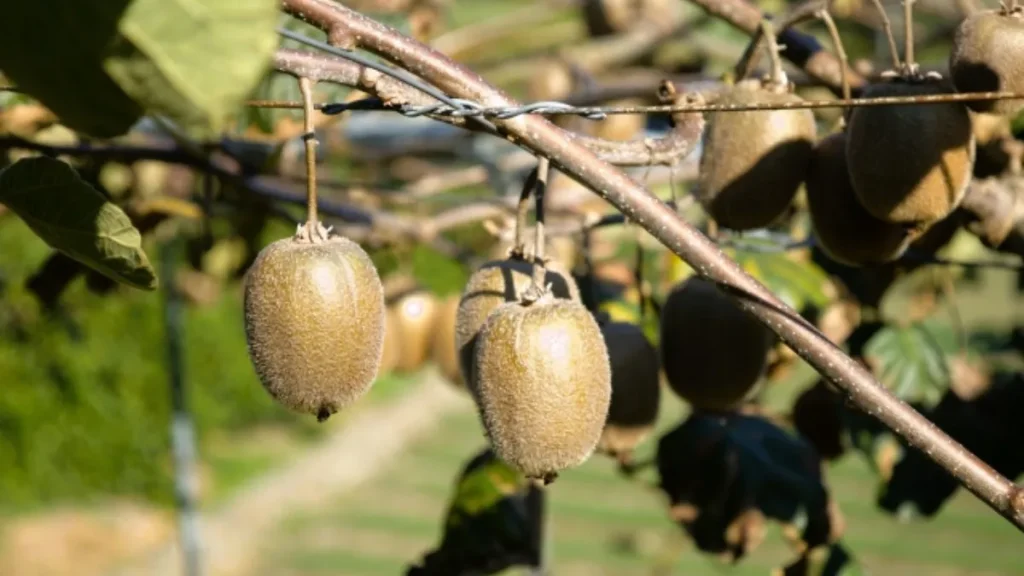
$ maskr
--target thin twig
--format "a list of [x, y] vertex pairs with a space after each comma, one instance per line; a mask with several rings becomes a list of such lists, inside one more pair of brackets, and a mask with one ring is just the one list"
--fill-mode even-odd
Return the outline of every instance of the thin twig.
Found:
[[905, 48], [903, 60], [905, 69], [907, 73], [915, 73], [917, 68], [914, 52], [913, 13], [913, 8], [914, 0], [903, 0], [904, 34], [904, 40]]
[[[740, 307], [757, 317], [824, 377], [846, 392], [855, 405], [873, 416], [948, 471], [968, 489], [1019, 528], [1024, 529], [1024, 491], [975, 456], [908, 405], [891, 394], [874, 376], [720, 251], [705, 235], [679, 218], [676, 213], [617, 168], [601, 161], [595, 154], [565, 138], [565, 132], [544, 119], [528, 115], [517, 118], [494, 120], [512, 141], [550, 159], [552, 165], [591, 189], [639, 224], [692, 267], [732, 295]], [[358, 40], [359, 45], [405, 68], [412, 69], [448, 93], [492, 105], [511, 106], [514, 102], [463, 66], [392, 29], [336, 3], [325, 0], [281, 0], [285, 10], [327, 31], [339, 28]]]
[[890, 55], [893, 63], [893, 70], [898, 71], [902, 69], [902, 65], [899, 56], [899, 51], [897, 47], [896, 41], [892, 31], [891, 22], [881, 0], [871, 0], [880, 18], [882, 27], [888, 43]]
[[830, 8], [827, 7], [817, 12], [817, 16], [825, 25], [831, 39], [836, 57], [839, 61], [842, 72], [842, 85], [841, 87], [843, 100], [847, 100], [851, 98], [851, 94], [849, 82], [849, 71], [848, 58], [838, 29], [833, 19], [830, 14]]
[[317, 207], [316, 150], [317, 143], [313, 118], [312, 83], [309, 78], [301, 77], [298, 82], [303, 101], [303, 126], [304, 132], [303, 136], [305, 152], [307, 207], [307, 221], [309, 226], [316, 227], [319, 223]]

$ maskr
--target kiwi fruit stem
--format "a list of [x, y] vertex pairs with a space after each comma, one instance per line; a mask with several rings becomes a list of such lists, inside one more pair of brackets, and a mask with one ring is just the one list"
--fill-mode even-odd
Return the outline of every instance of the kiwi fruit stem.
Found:
[[905, 45], [903, 62], [905, 74], [916, 75], [918, 71], [918, 67], [915, 60], [914, 47], [913, 20], [913, 4], [915, 0], [902, 0], [904, 20], [904, 37]]
[[539, 171], [540, 165], [538, 164], [528, 175], [523, 185], [517, 206], [517, 210], [514, 239], [512, 248], [509, 253], [510, 257], [523, 259], [526, 253], [525, 244], [525, 232], [527, 224], [529, 209], [529, 201], [539, 181]]
[[327, 240], [331, 229], [324, 228], [318, 218], [317, 186], [316, 169], [316, 147], [318, 143], [316, 139], [313, 118], [314, 110], [312, 97], [313, 83], [308, 77], [299, 77], [298, 82], [303, 104], [304, 121], [303, 126], [303, 136], [305, 151], [307, 178], [306, 188], [307, 196], [307, 221], [305, 226], [300, 226], [296, 236], [297, 240], [308, 242], [322, 242]]
[[[845, 51], [840, 34], [834, 20], [831, 16], [828, 5], [827, 5], [816, 13], [817, 18], [821, 20], [825, 26], [832, 42], [835, 55], [840, 64], [841, 82], [841, 92], [843, 100], [849, 100], [851, 96], [849, 80], [849, 68], [848, 57]], [[845, 124], [844, 119], [840, 116], [839, 121], [841, 129]]]
[[892, 61], [892, 71], [898, 71], [904, 68], [900, 60], [898, 50], [895, 39], [893, 34], [890, 20], [881, 0], [872, 0], [872, 3], [880, 18], [883, 30], [888, 42], [889, 50]]
[[[536, 181], [534, 193], [535, 205], [535, 219], [534, 264], [532, 283], [523, 295], [523, 304], [530, 304], [537, 301], [550, 291], [543, 283], [547, 273], [545, 254], [544, 217], [544, 197], [550, 174], [550, 160], [545, 157], [539, 157], [537, 167], [535, 171]], [[517, 223], [517, 236], [522, 234], [520, 226], [525, 218], [523, 216], [521, 221]]]

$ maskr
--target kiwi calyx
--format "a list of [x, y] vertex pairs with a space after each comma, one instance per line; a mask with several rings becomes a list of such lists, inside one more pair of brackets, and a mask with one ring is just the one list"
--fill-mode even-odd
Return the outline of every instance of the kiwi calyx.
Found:
[[296, 242], [310, 243], [315, 244], [329, 240], [333, 232], [333, 227], [324, 227], [322, 223], [318, 221], [309, 220], [304, 224], [298, 224], [294, 238]]

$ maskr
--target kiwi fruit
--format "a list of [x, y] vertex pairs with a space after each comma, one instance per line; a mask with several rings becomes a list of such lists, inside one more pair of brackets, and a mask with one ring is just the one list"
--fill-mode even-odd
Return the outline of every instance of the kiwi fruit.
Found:
[[[857, 107], [850, 112], [846, 137], [846, 158], [852, 186], [861, 205], [873, 216], [884, 221], [919, 228], [926, 227], [950, 214], [961, 203], [971, 178], [975, 156], [975, 143], [968, 109], [961, 103], [951, 103]], [[950, 93], [953, 89], [944, 81], [925, 78], [920, 80], [896, 79], [866, 86], [863, 97], [921, 96]]]
[[657, 351], [637, 325], [623, 322], [604, 322], [600, 327], [608, 352], [611, 369], [611, 401], [605, 426], [597, 450], [628, 462], [633, 451], [651, 432], [658, 414], [660, 398], [660, 361]]
[[362, 396], [371, 386], [377, 375], [382, 358], [386, 311], [382, 283], [370, 258], [358, 244], [343, 237], [325, 235], [326, 240], [304, 240], [300, 235], [275, 241], [262, 249], [244, 278], [244, 323], [249, 355], [261, 383], [275, 400], [294, 411], [316, 415], [320, 422]]
[[386, 308], [384, 338], [381, 362], [378, 373], [381, 375], [388, 374], [395, 370], [400, 354], [400, 338], [398, 330], [398, 323], [394, 309]]
[[[949, 59], [950, 76], [953, 84], [958, 92], [987, 92], [991, 91], [1024, 92], [1024, 10], [1016, 8], [1012, 10], [981, 10], [970, 15], [961, 22], [955, 33]], [[967, 101], [967, 106], [978, 112], [989, 112], [1012, 117], [1024, 108], [1024, 100]]]
[[550, 483], [561, 470], [581, 464], [594, 452], [605, 426], [611, 397], [611, 372], [607, 348], [600, 329], [592, 314], [580, 302], [556, 298], [549, 292], [533, 303], [508, 302], [500, 305], [488, 317], [476, 345], [474, 366], [475, 396], [483, 425], [497, 456], [529, 477]]
[[774, 333], [744, 311], [713, 283], [693, 275], [675, 287], [666, 298], [661, 315], [661, 361], [670, 388], [697, 409], [718, 411], [733, 410], [751, 393], [767, 368], [768, 355], [776, 340]]
[[806, 183], [806, 193], [808, 208], [818, 245], [833, 260], [849, 266], [875, 265], [896, 260], [905, 252], [911, 241], [911, 235], [904, 226], [877, 219], [861, 206], [850, 183], [845, 154], [846, 140], [844, 132], [837, 132], [821, 140], [816, 147]]
[[[703, 149], [699, 166], [697, 198], [708, 213], [720, 226], [735, 230], [747, 230], [765, 227], [784, 215], [806, 175], [813, 151], [816, 134], [816, 125], [813, 113], [807, 109], [792, 109], [710, 113], [705, 127]], [[740, 105], [759, 103], [784, 104], [802, 100], [784, 87], [763, 83], [759, 80], [743, 80], [722, 94], [716, 103]]]
[[[606, 118], [595, 123], [592, 130], [592, 135], [598, 138], [615, 141], [629, 141], [640, 137], [646, 126], [647, 116], [643, 114], [611, 114]], [[635, 99], [608, 102], [607, 106], [642, 106], [645, 102]]]
[[664, 18], [671, 8], [671, 0], [586, 0], [582, 5], [584, 20], [590, 35], [597, 37], [617, 34], [628, 30], [645, 21], [655, 21], [659, 18]]
[[399, 296], [388, 308], [394, 313], [396, 332], [399, 340], [397, 361], [395, 367], [396, 372], [406, 373], [418, 370], [426, 360], [430, 352], [433, 329], [437, 310], [436, 300], [430, 292], [423, 290], [415, 290]]
[[461, 373], [455, 339], [456, 321], [460, 299], [458, 294], [447, 297], [439, 302], [435, 319], [431, 351], [431, 356], [445, 378], [453, 384], [460, 387], [464, 385], [464, 380]]
[[[478, 336], [490, 313], [503, 303], [518, 301], [520, 297], [532, 284], [533, 264], [527, 260], [511, 257], [507, 259], [487, 262], [471, 275], [462, 293], [457, 313], [455, 342], [459, 357], [460, 369], [471, 393], [474, 389], [473, 376], [474, 347]], [[549, 262], [544, 284], [550, 284], [553, 297], [580, 302], [580, 290], [571, 274], [554, 262]]]

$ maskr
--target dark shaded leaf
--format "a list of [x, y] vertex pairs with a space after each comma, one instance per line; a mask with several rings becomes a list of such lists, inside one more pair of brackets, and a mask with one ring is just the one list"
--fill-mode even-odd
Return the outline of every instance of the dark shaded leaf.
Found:
[[123, 134], [141, 117], [143, 110], [103, 69], [108, 47], [116, 40], [118, 23], [130, 4], [130, 0], [106, 0], [102, 2], [34, 0], [6, 3], [0, 23], [0, 68], [20, 89], [33, 96], [55, 113], [64, 125], [95, 137], [108, 138]]
[[278, 42], [275, 28], [280, 16], [279, 3], [274, 0], [134, 0], [123, 15], [118, 25], [122, 38], [112, 44], [104, 68], [124, 90], [148, 110], [166, 115], [187, 131], [206, 135], [219, 132], [267, 72], [273, 52]]
[[16, 214], [41, 238], [49, 245], [83, 264], [115, 280], [138, 288], [150, 290], [155, 289], [158, 283], [155, 273], [141, 245], [141, 235], [121, 209], [108, 201], [96, 190], [83, 181], [68, 164], [48, 157], [36, 157], [21, 160], [0, 172], [0, 201]]
[[541, 517], [543, 510], [543, 492], [528, 482], [524, 476], [497, 458], [489, 448], [473, 457], [459, 477], [446, 517], [443, 536], [440, 546], [426, 555], [420, 565], [409, 567], [406, 576], [479, 576], [495, 574], [514, 566], [534, 566], [539, 562]]
[[818, 456], [806, 442], [762, 418], [737, 414], [715, 416], [695, 414], [660, 439], [658, 446], [657, 463], [660, 476], [660, 487], [668, 496], [674, 511], [673, 515], [693, 538], [698, 548], [705, 552], [731, 554], [735, 560], [750, 551], [746, 542], [729, 536], [737, 533], [729, 528], [754, 510], [771, 519], [790, 524], [803, 524], [801, 540], [811, 547], [828, 543], [833, 536], [828, 493], [823, 483]]

